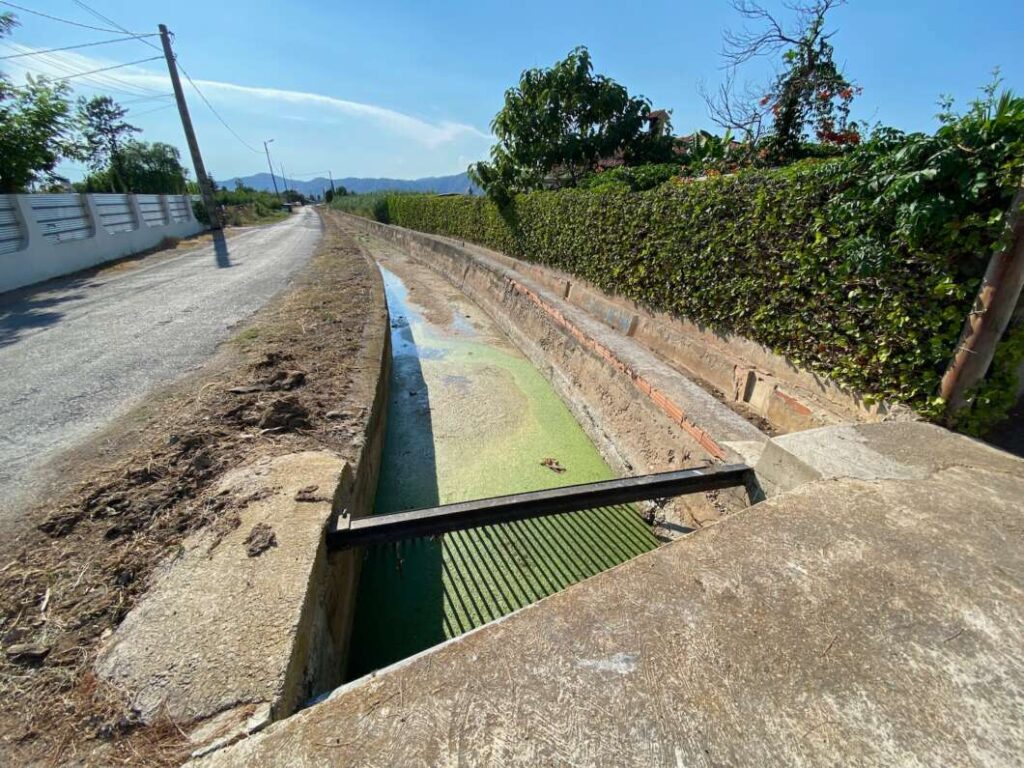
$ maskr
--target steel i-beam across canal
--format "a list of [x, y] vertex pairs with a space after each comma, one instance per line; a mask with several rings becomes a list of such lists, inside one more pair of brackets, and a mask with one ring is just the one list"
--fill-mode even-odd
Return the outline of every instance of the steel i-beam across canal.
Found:
[[327, 533], [327, 548], [336, 550], [435, 535], [499, 523], [620, 504], [742, 486], [746, 483], [751, 469], [743, 463], [665, 472], [455, 503], [429, 508], [352, 519], [347, 516], [339, 517]]

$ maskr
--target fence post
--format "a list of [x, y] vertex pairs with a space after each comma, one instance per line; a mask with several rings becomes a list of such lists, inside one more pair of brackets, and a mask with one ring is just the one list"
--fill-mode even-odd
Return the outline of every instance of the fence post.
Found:
[[41, 234], [31, 204], [29, 196], [25, 194], [12, 194], [13, 208], [21, 226], [23, 237], [23, 247], [19, 250], [26, 250], [36, 241], [41, 240]]
[[126, 200], [134, 222], [134, 227], [132, 231], [140, 230], [144, 226], [144, 222], [139, 204], [137, 194], [131, 193], [126, 195]]
[[169, 226], [172, 222], [172, 213], [170, 207], [168, 196], [164, 194], [159, 194], [159, 200], [163, 216], [163, 226]]
[[91, 222], [92, 226], [92, 238], [103, 238], [107, 233], [103, 226], [102, 217], [95, 200], [91, 194], [83, 193], [82, 198], [83, 210]]
[[1014, 197], [1006, 217], [1006, 228], [1009, 236], [1007, 248], [993, 254], [990, 260], [971, 311], [966, 319], [960, 341], [943, 377], [940, 387], [940, 394], [948, 404], [948, 414], [952, 415], [967, 405], [966, 394], [984, 378], [991, 364], [996, 348], [1012, 318], [1024, 285], [1024, 181]]

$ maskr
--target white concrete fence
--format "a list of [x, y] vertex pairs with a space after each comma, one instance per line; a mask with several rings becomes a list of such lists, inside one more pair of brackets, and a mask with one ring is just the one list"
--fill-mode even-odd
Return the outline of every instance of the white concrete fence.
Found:
[[138, 253], [157, 246], [167, 237], [180, 238], [196, 234], [205, 227], [194, 218], [190, 196], [184, 195], [83, 194], [22, 194], [18, 195], [0, 195], [0, 293]]

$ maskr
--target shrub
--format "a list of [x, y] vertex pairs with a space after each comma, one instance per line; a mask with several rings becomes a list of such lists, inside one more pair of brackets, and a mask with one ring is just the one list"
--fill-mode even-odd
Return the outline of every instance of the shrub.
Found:
[[387, 223], [388, 219], [388, 199], [395, 195], [404, 195], [409, 193], [380, 191], [360, 194], [348, 194], [344, 196], [336, 196], [329, 206], [336, 210]]
[[[737, 333], [760, 342], [793, 361], [864, 394], [908, 403], [927, 416], [938, 417], [944, 406], [936, 393], [990, 254], [1003, 244], [1004, 216], [1024, 170], [1024, 100], [1016, 99], [989, 110], [950, 120], [935, 136], [884, 131], [848, 155], [832, 160], [807, 160], [779, 170], [748, 169], [733, 175], [681, 180], [638, 193], [614, 188], [519, 194], [503, 210], [485, 198], [417, 196], [390, 197], [387, 215], [393, 224], [476, 242], [520, 258], [564, 269], [610, 292], [722, 331]], [[1005, 405], [1006, 399], [988, 393], [987, 403]]]
[[640, 191], [654, 188], [682, 174], [683, 170], [678, 163], [666, 163], [631, 167], [621, 166], [587, 176], [578, 186], [584, 189], [618, 189], [634, 191]]

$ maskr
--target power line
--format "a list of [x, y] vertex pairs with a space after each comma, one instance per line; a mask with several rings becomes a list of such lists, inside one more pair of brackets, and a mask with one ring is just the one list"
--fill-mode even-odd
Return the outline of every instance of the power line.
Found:
[[137, 37], [143, 37], [123, 28], [117, 30], [92, 26], [69, 20], [17, 5], [6, 0], [0, 0], [0, 4], [6, 5], [21, 11], [51, 20], [86, 29], [108, 33], [115, 33], [122, 32]]
[[178, 61], [178, 67], [206, 105], [214, 115], [231, 134], [245, 147], [256, 154], [260, 154], [259, 150], [254, 148], [238, 135], [230, 125], [222, 118], [192, 79], [182, 65]]
[[[84, 75], [76, 68], [60, 57], [50, 54], [41, 54], [38, 60], [48, 67], [57, 72], [69, 75], [77, 75], [81, 78], [80, 83], [84, 83], [96, 90], [109, 91], [126, 95], [136, 98], [168, 97], [172, 95], [149, 87], [121, 79], [111, 74], [102, 74]], [[22, 50], [17, 46], [13, 46], [5, 42], [0, 42], [0, 46], [7, 50], [18, 51]], [[34, 68], [35, 74], [54, 78], [53, 74]], [[16, 64], [27, 72], [34, 71], [21, 62]]]
[[[42, 50], [37, 50], [6, 56], [0, 57], [0, 60], [7, 60], [25, 57], [42, 55], [51, 53], [78, 49], [121, 42], [137, 39], [135, 36], [131, 36], [107, 40], [87, 43]], [[153, 34], [150, 37], [157, 35]]]
[[62, 82], [71, 79], [95, 74], [112, 70], [145, 63], [159, 59], [160, 57], [150, 57], [150, 58], [114, 65], [89, 71], [76, 73], [55, 79], [55, 82]]
[[160, 100], [168, 98], [173, 98], [173, 93], [167, 93], [154, 96], [149, 96], [124, 100], [118, 103], [123, 105], [126, 104], [141, 103]]
[[145, 115], [164, 110], [169, 109], [176, 107], [176, 104], [168, 104], [163, 106], [143, 111], [144, 112], [130, 112], [130, 117], [135, 118]]
[[[81, 0], [73, 0], [76, 4], [96, 18], [102, 21], [112, 25], [123, 32], [131, 34], [127, 29], [115, 21], [92, 8]], [[153, 35], [134, 35], [141, 41], [155, 50], [162, 52], [160, 47], [144, 38], [152, 36]]]
[[[226, 121], [216, 110], [196, 84], [181, 63], [178, 56], [174, 53], [174, 58], [178, 68], [205, 104], [224, 127], [245, 147], [256, 154], [260, 154], [259, 150], [255, 148], [243, 139]], [[114, 20], [95, 10], [82, 0], [74, 0], [75, 4], [82, 8], [98, 19], [115, 27], [128, 34], [133, 34]], [[162, 50], [159, 46], [140, 36], [136, 36], [145, 44], [157, 50]]]

